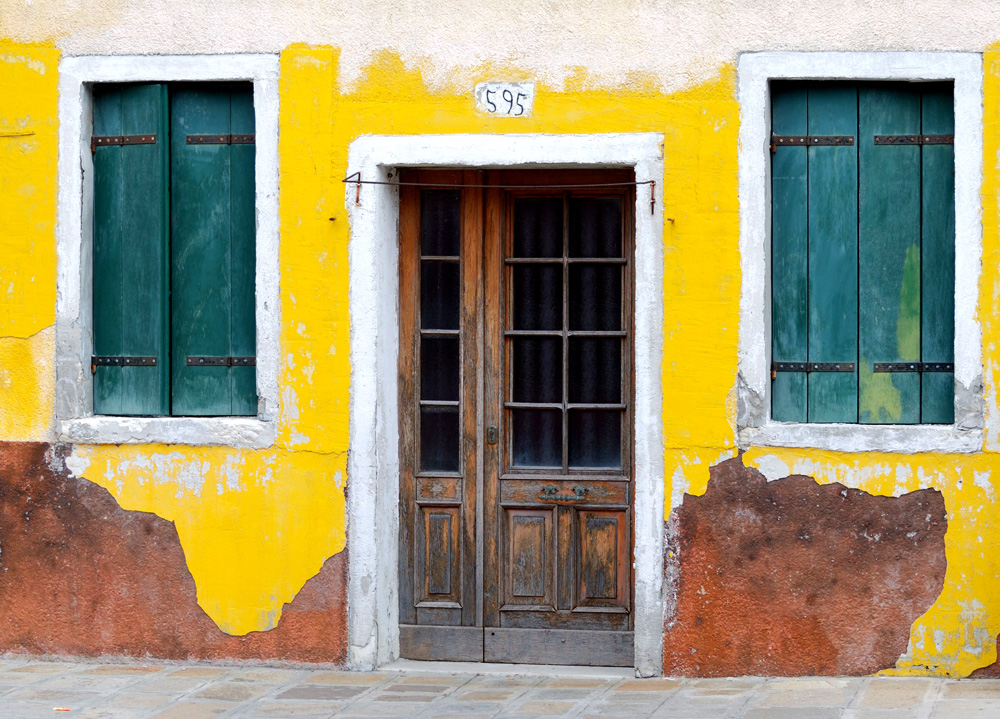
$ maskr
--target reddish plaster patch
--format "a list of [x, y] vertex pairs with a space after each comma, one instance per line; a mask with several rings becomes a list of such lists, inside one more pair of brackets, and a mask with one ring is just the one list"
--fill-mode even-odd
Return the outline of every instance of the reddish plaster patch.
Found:
[[173, 523], [148, 513], [123, 511], [107, 491], [87, 480], [71, 477], [64, 464], [65, 447], [40, 443], [0, 442], [0, 647], [0, 651], [91, 656], [112, 654], [178, 659], [276, 659], [293, 661], [343, 663], [346, 655], [346, 551], [329, 558], [285, 608], [275, 629], [236, 637], [223, 633], [197, 604], [195, 584], [187, 566]]
[[876, 496], [838, 484], [820, 485], [807, 476], [792, 476], [772, 482], [737, 458], [713, 467], [706, 492], [701, 498], [687, 495], [667, 526], [677, 528], [670, 542], [676, 594], [674, 610], [665, 635], [664, 671], [668, 675], [705, 676], [767, 675], [866, 675], [892, 666], [907, 647], [911, 623], [931, 606], [943, 587], [946, 564], [944, 541], [946, 516], [942, 493], [927, 488], [897, 498]]

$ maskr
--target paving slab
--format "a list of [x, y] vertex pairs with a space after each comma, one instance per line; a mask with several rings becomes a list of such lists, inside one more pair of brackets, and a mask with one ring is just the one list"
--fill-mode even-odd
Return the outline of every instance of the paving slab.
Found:
[[929, 689], [932, 685], [930, 681], [925, 679], [893, 678], [874, 679], [864, 688], [859, 704], [860, 708], [905, 709], [920, 705], [925, 702]]
[[238, 683], [233, 680], [221, 683], [214, 683], [196, 692], [192, 696], [199, 699], [211, 699], [232, 702], [244, 702], [262, 696], [271, 688], [265, 685], [256, 685], [245, 683]]
[[334, 685], [369, 685], [378, 683], [386, 679], [389, 675], [382, 673], [374, 672], [370, 673], [354, 672], [338, 672], [320, 671], [311, 673], [305, 681], [308, 683]]
[[291, 700], [291, 699], [317, 701], [342, 700], [353, 698], [365, 691], [366, 687], [312, 685], [301, 685], [289, 688], [276, 696], [280, 699]]
[[81, 674], [100, 675], [125, 676], [143, 675], [157, 673], [163, 670], [164, 666], [145, 666], [123, 665], [102, 665], [84, 669]]
[[269, 719], [309, 719], [323, 717], [329, 717], [342, 708], [340, 702], [308, 703], [285, 701], [273, 701], [269, 702], [259, 702], [247, 707], [245, 713], [238, 716], [269, 718]]
[[153, 719], [212, 719], [228, 712], [233, 708], [230, 704], [215, 702], [178, 702], [153, 715]]

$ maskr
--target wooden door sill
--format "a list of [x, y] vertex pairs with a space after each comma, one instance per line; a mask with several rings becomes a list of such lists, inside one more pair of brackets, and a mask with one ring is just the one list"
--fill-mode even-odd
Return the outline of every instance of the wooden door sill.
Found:
[[610, 678], [635, 678], [635, 669], [630, 667], [609, 667], [554, 665], [515, 664], [470, 662], [430, 661], [398, 659], [378, 668], [379, 671], [414, 672], [422, 672], [448, 674], [467, 674], [522, 676], [544, 676]]

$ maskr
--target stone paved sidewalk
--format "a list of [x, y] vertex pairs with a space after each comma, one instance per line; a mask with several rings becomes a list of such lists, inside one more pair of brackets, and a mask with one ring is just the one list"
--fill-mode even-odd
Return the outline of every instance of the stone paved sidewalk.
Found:
[[637, 680], [598, 670], [540, 669], [534, 674], [516, 674], [500, 668], [491, 673], [451, 672], [424, 666], [370, 673], [200, 664], [149, 665], [47, 662], [6, 657], [0, 660], [0, 716], [4, 719], [150, 719], [386, 717], [461, 719], [561, 717], [579, 719], [615, 718], [712, 719], [743, 717], [750, 719], [988, 719], [1000, 719], [1000, 681], [867, 678]]

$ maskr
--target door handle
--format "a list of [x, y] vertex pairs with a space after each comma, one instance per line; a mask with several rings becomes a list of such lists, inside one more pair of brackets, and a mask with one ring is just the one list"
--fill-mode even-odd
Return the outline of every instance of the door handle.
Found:
[[544, 486], [537, 497], [538, 500], [547, 501], [585, 501], [588, 489], [579, 485], [573, 487], [573, 494], [559, 494], [556, 485], [549, 484]]
[[496, 445], [498, 442], [498, 427], [495, 425], [491, 425], [487, 427], [486, 434], [486, 440], [488, 444], [492, 445]]

